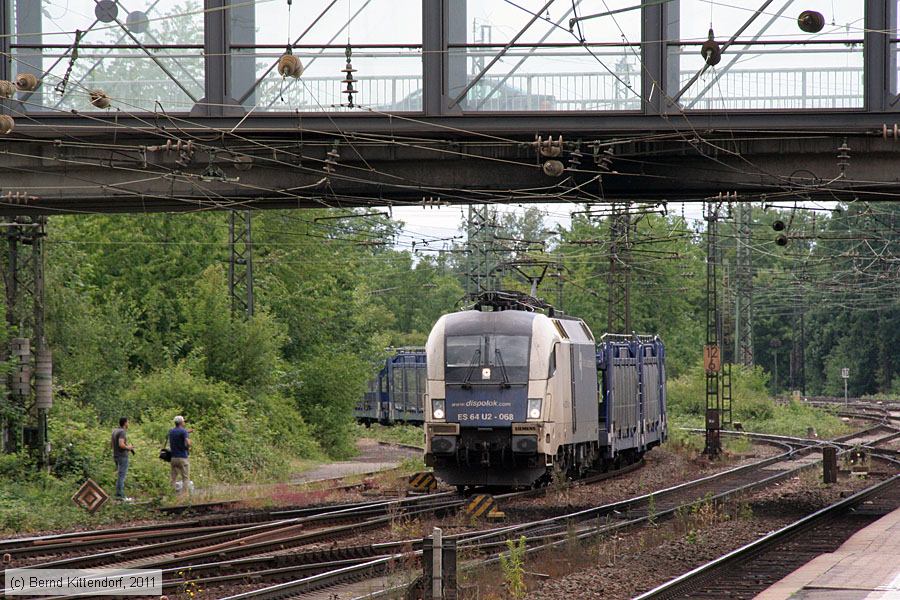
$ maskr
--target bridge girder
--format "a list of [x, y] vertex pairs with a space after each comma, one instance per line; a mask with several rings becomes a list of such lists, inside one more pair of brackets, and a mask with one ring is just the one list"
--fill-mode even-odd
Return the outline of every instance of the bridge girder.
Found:
[[[546, 176], [532, 138], [519, 135], [502, 142], [475, 137], [448, 139], [393, 138], [377, 133], [299, 138], [276, 130], [242, 132], [240, 140], [194, 141], [191, 131], [182, 129], [168, 151], [159, 136], [140, 131], [116, 132], [114, 148], [105, 147], [113, 138], [104, 132], [48, 140], [26, 135], [0, 143], [0, 212], [7, 214], [44, 214], [103, 211], [117, 212], [182, 211], [215, 208], [308, 208], [332, 206], [555, 202], [701, 200], [725, 191], [736, 192], [748, 200], [864, 198], [866, 194], [879, 194], [878, 199], [900, 198], [900, 177], [895, 168], [900, 142], [884, 138], [882, 128], [859, 128], [853, 133], [799, 131], [761, 134], [710, 128], [694, 133], [651, 133], [641, 137], [609, 135], [563, 139], [581, 139], [582, 164], [571, 167], [570, 154], [577, 144], [566, 142], [560, 159], [568, 168], [560, 177]], [[609, 166], [597, 166], [590, 160], [589, 145], [615, 149]], [[837, 158], [838, 147], [846, 140], [851, 149], [851, 163], [842, 177]]]

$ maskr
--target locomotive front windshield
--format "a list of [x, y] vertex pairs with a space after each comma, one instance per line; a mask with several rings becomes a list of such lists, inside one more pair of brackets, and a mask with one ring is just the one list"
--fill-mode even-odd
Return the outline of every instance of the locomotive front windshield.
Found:
[[445, 353], [446, 363], [445, 377], [448, 383], [527, 383], [530, 348], [530, 336], [493, 334], [495, 335], [467, 335], [447, 336]]

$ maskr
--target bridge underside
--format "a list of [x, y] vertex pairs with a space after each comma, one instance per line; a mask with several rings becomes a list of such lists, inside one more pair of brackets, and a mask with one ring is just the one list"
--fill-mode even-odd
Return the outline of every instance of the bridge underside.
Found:
[[[271, 117], [244, 120], [202, 119], [156, 128], [133, 120], [79, 122], [79, 117], [22, 124], [15, 138], [0, 144], [0, 212], [7, 214], [46, 214], [93, 212], [193, 211], [214, 208], [295, 208], [459, 204], [489, 202], [580, 202], [625, 200], [698, 200], [736, 191], [743, 200], [900, 199], [899, 141], [894, 139], [892, 115], [833, 115], [710, 115], [693, 119], [599, 116], [516, 116], [431, 119], [352, 119], [304, 118], [300, 134], [298, 119]], [[533, 140], [540, 134], [564, 140], [558, 157], [542, 156]], [[545, 173], [544, 162], [557, 159], [565, 170], [559, 175]], [[837, 157], [846, 142], [848, 160]]]

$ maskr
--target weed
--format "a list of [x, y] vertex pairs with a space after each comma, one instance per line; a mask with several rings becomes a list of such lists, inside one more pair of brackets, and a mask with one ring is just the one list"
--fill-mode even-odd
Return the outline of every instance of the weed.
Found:
[[652, 526], [656, 526], [656, 522], [657, 518], [655, 496], [651, 493], [648, 499], [648, 523]]
[[524, 561], [526, 549], [526, 540], [525, 536], [521, 536], [517, 542], [513, 540], [507, 540], [506, 544], [508, 549], [508, 553], [500, 555], [500, 562], [503, 573], [505, 584], [511, 597], [517, 600], [524, 598], [527, 590], [525, 585], [524, 576]]
[[699, 539], [699, 534], [698, 530], [692, 529], [685, 535], [685, 541], [689, 544], [693, 545], [697, 543]]
[[190, 599], [194, 598], [204, 591], [203, 589], [198, 586], [197, 580], [190, 579], [191, 572], [189, 568], [186, 570], [179, 570], [177, 574], [181, 577], [182, 581], [179, 585], [179, 595], [186, 598]]
[[747, 501], [741, 502], [738, 508], [737, 517], [743, 520], [752, 520], [754, 516], [752, 507]]

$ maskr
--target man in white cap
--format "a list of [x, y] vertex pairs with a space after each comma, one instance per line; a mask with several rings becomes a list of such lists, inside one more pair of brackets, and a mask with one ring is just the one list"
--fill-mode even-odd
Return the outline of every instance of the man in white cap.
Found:
[[174, 418], [175, 427], [170, 430], [168, 435], [171, 454], [171, 484], [177, 489], [176, 482], [180, 478], [182, 483], [180, 493], [190, 492], [189, 462], [189, 450], [191, 445], [191, 441], [189, 437], [189, 431], [185, 427], [185, 422], [184, 417], [179, 415]]

